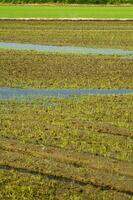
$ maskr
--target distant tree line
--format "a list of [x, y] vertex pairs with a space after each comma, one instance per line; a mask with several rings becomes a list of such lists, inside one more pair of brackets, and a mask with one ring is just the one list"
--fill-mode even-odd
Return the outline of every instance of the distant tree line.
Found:
[[0, 0], [1, 3], [17, 3], [21, 4], [26, 3], [61, 3], [76, 4], [133, 4], [133, 0]]

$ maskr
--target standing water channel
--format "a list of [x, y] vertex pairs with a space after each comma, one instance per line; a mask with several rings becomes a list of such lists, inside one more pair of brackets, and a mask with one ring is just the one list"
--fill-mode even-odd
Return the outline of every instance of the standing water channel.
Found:
[[81, 47], [63, 46], [57, 46], [47, 45], [29, 44], [10, 43], [5, 42], [0, 42], [0, 48], [10, 49], [23, 50], [29, 50], [40, 51], [54, 53], [68, 53], [81, 54], [88, 55], [86, 54], [101, 55], [116, 55], [129, 56], [133, 56], [133, 51], [131, 50], [114, 49], [108, 48], [97, 48]]
[[58, 98], [67, 97], [75, 96], [92, 95], [100, 95], [104, 96], [111, 95], [126, 95], [133, 94], [133, 89], [27, 89], [9, 88], [0, 88], [0, 99], [11, 99], [15, 98], [36, 97], [60, 97]]

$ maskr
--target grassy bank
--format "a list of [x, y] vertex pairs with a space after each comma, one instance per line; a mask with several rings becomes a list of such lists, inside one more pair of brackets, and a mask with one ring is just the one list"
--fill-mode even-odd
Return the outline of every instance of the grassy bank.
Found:
[[0, 18], [119, 18], [133, 18], [133, 7], [103, 7], [105, 6], [97, 7], [74, 6], [41, 6], [37, 5], [39, 6], [15, 5], [17, 6], [12, 5], [6, 6], [2, 5], [1, 7], [0, 5]]
[[128, 49], [133, 49], [133, 45], [132, 44], [133, 40], [132, 36], [133, 30], [133, 22], [93, 22], [95, 21], [89, 22], [41, 22], [43, 21], [35, 22], [27, 22], [21, 21], [23, 22], [15, 21], [17, 22], [4, 21], [0, 21], [0, 41], [9, 42], [27, 43], [38, 44], [61, 45], [69, 46], [98, 47]]
[[19, 199], [21, 193], [22, 199], [68, 199], [68, 195], [72, 199], [122, 199], [130, 199], [133, 192], [132, 187], [133, 180], [132, 168], [133, 142], [132, 137], [133, 127], [132, 118], [133, 96], [94, 97], [85, 97], [65, 99], [37, 99], [30, 101], [23, 100], [21, 101], [0, 101], [0, 113], [1, 117], [0, 124], [0, 169], [0, 195], [1, 199], [9, 197], [11, 199]]
[[133, 79], [132, 81], [133, 73], [132, 67], [133, 65], [133, 59], [127, 59], [110, 56], [87, 56], [71, 55], [49, 54], [26, 51], [4, 50], [0, 50], [0, 87], [10, 87], [33, 88], [129, 88], [133, 89]]

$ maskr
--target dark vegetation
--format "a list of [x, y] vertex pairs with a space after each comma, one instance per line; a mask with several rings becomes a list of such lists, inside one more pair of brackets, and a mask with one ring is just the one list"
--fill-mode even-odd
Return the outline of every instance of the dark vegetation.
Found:
[[74, 4], [133, 4], [133, 0], [0, 0], [0, 2], [5, 3], [17, 3], [21, 4], [25, 3], [23, 4], [32, 3], [39, 3], [37, 4], [44, 3], [59, 3]]

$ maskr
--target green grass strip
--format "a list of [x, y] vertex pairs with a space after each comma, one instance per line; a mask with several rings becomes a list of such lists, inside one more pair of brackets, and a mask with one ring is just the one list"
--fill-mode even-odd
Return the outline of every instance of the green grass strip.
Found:
[[72, 6], [73, 7], [66, 6], [68, 7], [62, 6], [63, 7], [59, 6], [34, 6], [20, 5], [14, 6], [15, 5], [10, 5], [8, 6], [0, 6], [0, 18], [113, 18], [118, 19], [122, 18], [122, 19], [126, 18], [131, 19], [133, 18], [133, 7], [98, 7], [80, 6], [76, 7]]

